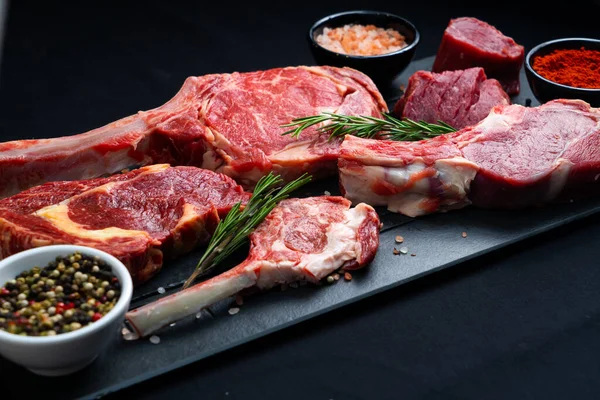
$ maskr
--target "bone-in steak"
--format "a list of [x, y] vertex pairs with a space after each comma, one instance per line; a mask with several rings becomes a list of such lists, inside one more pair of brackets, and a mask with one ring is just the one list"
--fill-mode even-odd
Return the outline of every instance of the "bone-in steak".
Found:
[[37, 186], [0, 201], [0, 259], [32, 247], [56, 244], [73, 244], [94, 247], [114, 255], [126, 264], [136, 284], [147, 280], [161, 268], [164, 257], [171, 257], [189, 251], [195, 246], [207, 242], [220, 218], [224, 216], [236, 202], [247, 202], [250, 195], [230, 178], [222, 174], [193, 167], [174, 167], [159, 164], [141, 168], [128, 173], [81, 181], [60, 181]]
[[554, 100], [537, 107], [525, 107], [518, 105], [498, 106], [492, 109], [490, 115], [476, 125], [457, 132], [418, 142], [405, 143], [389, 141], [377, 141], [348, 136], [343, 142], [339, 164], [341, 185], [346, 197], [356, 202], [366, 202], [372, 205], [386, 205], [390, 210], [412, 216], [418, 216], [436, 211], [463, 207], [469, 204], [486, 208], [517, 208], [557, 201], [564, 201], [596, 194], [600, 191], [600, 110], [580, 100]]
[[487, 78], [483, 69], [478, 67], [463, 70], [449, 71], [434, 73], [427, 71], [417, 71], [410, 76], [406, 90], [394, 107], [394, 114], [400, 118], [407, 118], [417, 121], [421, 120], [431, 123], [442, 121], [458, 130], [477, 123], [488, 115], [493, 106], [511, 104], [510, 99], [497, 80]]
[[284, 130], [281, 126], [295, 118], [318, 114], [324, 111], [346, 114], [380, 116], [380, 111], [388, 111], [385, 102], [369, 77], [353, 69], [326, 67], [306, 67], [302, 66], [243, 73], [215, 74], [188, 78], [175, 96], [163, 106], [128, 117], [83, 134], [51, 139], [27, 140], [0, 143], [0, 198], [48, 181], [88, 179], [114, 173], [133, 166], [161, 163], [196, 166], [222, 172], [248, 187], [252, 187], [260, 177], [272, 170], [288, 181], [306, 172], [313, 174], [314, 178], [335, 174], [339, 142], [329, 142], [312, 130], [304, 132], [301, 140], [281, 135]]
[[283, 200], [250, 236], [251, 246], [248, 258], [238, 266], [209, 280], [127, 313], [126, 317], [138, 335], [144, 336], [170, 323], [178, 320], [248, 288], [268, 289], [276, 285], [304, 280], [315, 283], [340, 268], [355, 269], [365, 266], [372, 260], [379, 246], [379, 217], [371, 206], [364, 204], [351, 208], [349, 200], [334, 195], [308, 198]]

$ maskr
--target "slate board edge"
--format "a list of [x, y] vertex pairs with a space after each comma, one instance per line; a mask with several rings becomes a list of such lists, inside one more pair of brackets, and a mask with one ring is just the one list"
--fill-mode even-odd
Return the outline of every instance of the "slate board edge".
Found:
[[[206, 358], [287, 328], [321, 315], [397, 287], [433, 273], [440, 271], [492, 252], [567, 224], [584, 218], [599, 212], [600, 209], [593, 209], [568, 218], [554, 222], [502, 243], [471, 254], [467, 256], [414, 275], [402, 280], [396, 281], [371, 291], [340, 302], [282, 324], [232, 342], [225, 346], [200, 353], [194, 356], [182, 359], [164, 368], [160, 368], [114, 385], [106, 389], [81, 397], [81, 399], [97, 399], [147, 380], [173, 371], [177, 369]], [[414, 72], [419, 69], [428, 69], [436, 56], [430, 56], [414, 61], [395, 79], [394, 84], [404, 81]], [[392, 99], [387, 101], [388, 105], [392, 106], [399, 96], [396, 96]], [[416, 220], [410, 220], [389, 229], [394, 229], [402, 225], [414, 222]], [[526, 81], [522, 80], [522, 84], [528, 85]], [[534, 105], [538, 102], [532, 98]]]
[[[86, 388], [81, 388], [71, 391], [73, 398], [90, 399], [96, 399], [119, 391], [123, 389], [175, 370], [192, 363], [268, 335], [299, 323], [388, 290], [430, 274], [450, 267], [510, 245], [528, 238], [593, 214], [600, 212], [600, 207], [596, 206], [583, 212], [557, 220], [550, 221], [546, 224], [516, 236], [503, 242], [441, 264], [429, 269], [375, 288], [371, 290], [337, 302], [293, 319], [240, 338], [219, 346], [215, 346], [187, 357], [171, 362], [165, 366], [153, 369], [111, 384], [87, 394], [80, 394], [86, 392]], [[401, 73], [394, 83], [406, 82], [408, 76], [419, 69], [429, 69], [435, 56], [430, 56], [413, 62], [408, 68]], [[385, 230], [394, 230], [403, 225], [412, 225], [416, 220], [402, 222]], [[526, 103], [521, 95], [512, 100], [521, 104]], [[395, 100], [387, 98], [388, 106]], [[522, 85], [527, 85], [526, 81], [522, 79]], [[536, 104], [535, 99], [532, 105]]]
[[203, 352], [191, 357], [186, 358], [172, 364], [165, 368], [160, 368], [112, 386], [106, 389], [79, 398], [83, 399], [98, 399], [123, 389], [175, 370], [201, 360], [281, 330], [354, 303], [418, 279], [476, 258], [483, 255], [488, 254], [527, 239], [585, 218], [600, 212], [600, 208], [596, 208], [562, 220], [554, 222], [502, 243], [473, 253], [461, 258], [398, 281], [393, 282], [387, 285], [324, 308], [315, 312], [277, 326], [229, 343], [229, 345]]

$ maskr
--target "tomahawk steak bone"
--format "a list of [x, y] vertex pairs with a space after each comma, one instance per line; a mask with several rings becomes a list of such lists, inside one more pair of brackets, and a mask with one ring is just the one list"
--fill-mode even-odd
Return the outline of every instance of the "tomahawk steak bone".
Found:
[[554, 100], [537, 107], [526, 107], [519, 105], [497, 106], [477, 125], [432, 139], [408, 143], [369, 140], [348, 136], [343, 142], [339, 164], [341, 185], [346, 197], [356, 202], [365, 202], [374, 206], [385, 205], [389, 210], [411, 216], [418, 216], [436, 211], [463, 207], [470, 204], [485, 208], [518, 208], [555, 201], [564, 201], [596, 194], [600, 191], [600, 110], [580, 100]]
[[281, 135], [284, 131], [281, 126], [296, 118], [328, 111], [345, 114], [380, 116], [380, 111], [387, 111], [387, 106], [370, 78], [356, 70], [345, 68], [299, 66], [244, 73], [216, 74], [188, 78], [175, 96], [164, 105], [149, 111], [144, 111], [83, 134], [50, 139], [26, 140], [0, 143], [0, 198], [48, 181], [88, 179], [114, 173], [128, 167], [160, 163], [196, 166], [224, 173], [250, 189], [263, 175], [273, 170], [287, 182], [308, 171], [314, 178], [335, 174], [340, 141], [329, 142], [326, 135], [318, 135], [313, 128], [304, 132], [301, 140]]
[[281, 284], [304, 280], [314, 283], [342, 267], [348, 270], [357, 269], [369, 263], [374, 257], [379, 245], [379, 217], [371, 206], [361, 203], [350, 209], [350, 201], [338, 196], [322, 196], [308, 198], [283, 200], [266, 218], [250, 236], [251, 246], [248, 258], [236, 267], [211, 279], [131, 311], [125, 315], [137, 335], [145, 336], [164, 326], [187, 316], [195, 314], [202, 309], [246, 289], [253, 287], [263, 290]]
[[108, 252], [122, 261], [130, 271], [135, 283], [140, 283], [148, 279], [161, 268], [164, 256], [173, 257], [208, 241], [218, 222], [236, 202], [246, 202], [250, 196], [234, 181], [225, 175], [193, 167], [174, 167], [158, 164], [141, 168], [125, 174], [118, 174], [110, 177], [79, 181], [65, 181], [46, 183], [0, 201], [0, 259], [32, 247], [56, 244], [72, 244], [89, 246]]

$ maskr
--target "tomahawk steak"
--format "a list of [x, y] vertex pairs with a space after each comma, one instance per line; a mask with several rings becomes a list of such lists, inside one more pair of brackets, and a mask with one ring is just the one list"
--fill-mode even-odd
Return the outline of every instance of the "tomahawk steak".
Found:
[[394, 113], [397, 117], [432, 123], [443, 122], [458, 130], [477, 123], [488, 115], [492, 107], [511, 103], [510, 99], [497, 80], [487, 78], [483, 69], [479, 67], [474, 67], [463, 70], [447, 71], [436, 73], [422, 70], [414, 72], [410, 77], [405, 91], [394, 107]]
[[519, 105], [497, 106], [477, 125], [432, 139], [415, 142], [376, 141], [349, 136], [343, 142], [339, 164], [341, 188], [346, 197], [356, 202], [365, 202], [374, 206], [385, 205], [389, 210], [411, 216], [418, 216], [436, 211], [463, 207], [470, 204], [484, 208], [520, 208], [532, 205], [570, 200], [596, 194], [600, 191], [600, 110], [580, 100], [554, 100], [537, 107], [526, 107]]
[[450, 20], [445, 30], [432, 67], [432, 72], [438, 72], [476, 67], [483, 67], [488, 77], [497, 79], [509, 95], [517, 95], [520, 91], [520, 84], [519, 75], [524, 59], [524, 47], [516, 43], [514, 39], [505, 35], [495, 27], [488, 23], [472, 17], [463, 17]]
[[347, 270], [363, 267], [372, 260], [379, 246], [379, 217], [371, 206], [361, 203], [350, 209], [350, 201], [338, 196], [322, 196], [320, 197], [298, 198], [283, 200], [266, 218], [250, 236], [251, 246], [248, 258], [236, 267], [211, 279], [126, 313], [126, 317], [137, 335], [145, 336], [177, 320], [196, 313], [202, 309], [248, 288], [267, 289], [276, 285], [304, 280], [315, 283], [340, 268]]
[[72, 244], [89, 246], [108, 252], [122, 261], [130, 271], [135, 283], [140, 283], [151, 277], [162, 267], [163, 257], [173, 257], [208, 241], [218, 222], [236, 202], [246, 202], [250, 195], [230, 178], [222, 174], [193, 167], [170, 167], [164, 164], [157, 164], [107, 178], [98, 178], [89, 180], [52, 182], [37, 186], [0, 201], [0, 259], [33, 247], [55, 244]]
[[249, 188], [270, 171], [280, 174], [285, 181], [291, 180], [308, 171], [315, 178], [335, 174], [339, 141], [328, 142], [326, 135], [318, 135], [313, 128], [305, 131], [301, 140], [281, 135], [285, 130], [281, 126], [296, 118], [320, 113], [324, 111], [346, 114], [380, 116], [380, 111], [387, 111], [387, 106], [370, 78], [358, 71], [346, 68], [299, 66], [244, 73], [216, 74], [188, 78], [175, 96], [165, 104], [149, 111], [144, 111], [83, 134], [50, 139], [26, 140], [0, 143], [0, 198], [48, 181], [88, 179], [114, 173], [128, 167], [160, 163], [196, 166], [224, 173]]

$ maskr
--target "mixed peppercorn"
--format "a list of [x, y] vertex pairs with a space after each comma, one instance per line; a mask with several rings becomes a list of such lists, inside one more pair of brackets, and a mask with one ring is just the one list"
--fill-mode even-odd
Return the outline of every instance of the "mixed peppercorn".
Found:
[[28, 336], [48, 336], [75, 331], [100, 319], [113, 308], [119, 298], [121, 291], [120, 283], [110, 268], [103, 260], [76, 252], [65, 257], [58, 257], [43, 268], [37, 266], [23, 272], [0, 288], [0, 329], [11, 333]]

